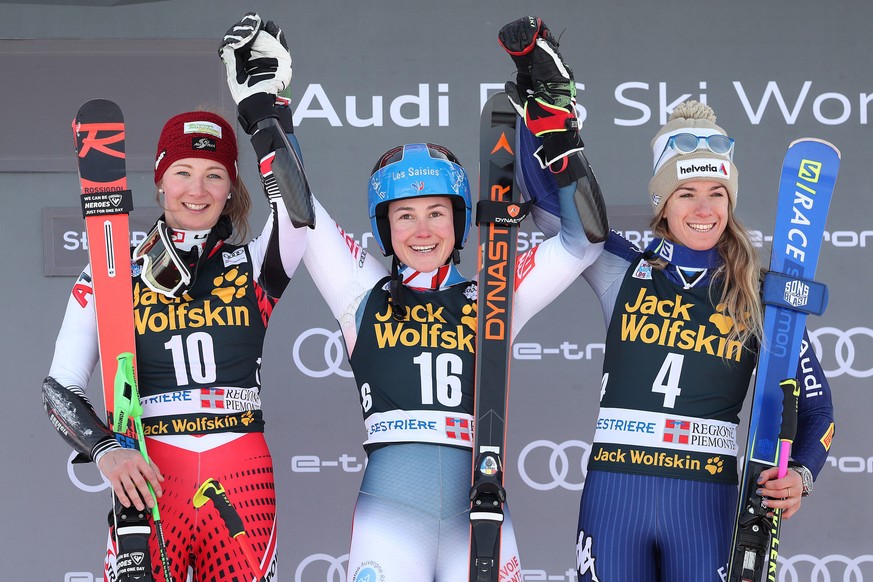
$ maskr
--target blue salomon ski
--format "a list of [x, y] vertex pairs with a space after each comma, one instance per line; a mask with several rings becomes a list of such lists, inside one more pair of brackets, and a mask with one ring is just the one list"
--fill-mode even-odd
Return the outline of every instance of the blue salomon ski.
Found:
[[771, 511], [762, 506], [762, 498], [755, 493], [759, 472], [780, 465], [780, 478], [784, 473], [788, 452], [783, 449], [780, 455], [780, 441], [791, 442], [793, 434], [785, 435], [784, 426], [796, 423], [796, 404], [783, 404], [783, 384], [795, 377], [807, 314], [822, 314], [827, 302], [827, 288], [813, 281], [818, 260], [828, 211], [840, 163], [840, 151], [830, 143], [812, 138], [804, 138], [791, 143], [785, 156], [779, 185], [776, 220], [772, 244], [770, 271], [765, 278], [763, 298], [764, 308], [764, 340], [759, 352], [744, 467], [741, 479], [737, 515], [728, 565], [727, 582], [760, 582], [775, 579], [780, 527], [780, 510]]

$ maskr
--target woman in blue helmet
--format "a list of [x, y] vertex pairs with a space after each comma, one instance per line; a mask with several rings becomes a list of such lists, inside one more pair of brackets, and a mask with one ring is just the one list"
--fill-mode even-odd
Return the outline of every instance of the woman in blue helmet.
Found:
[[[467, 173], [449, 149], [433, 144], [409, 144], [390, 149], [375, 163], [369, 183], [369, 211], [374, 237], [385, 255], [393, 257], [390, 270], [346, 236], [316, 201], [316, 228], [311, 232], [303, 260], [341, 327], [356, 382], [367, 434], [364, 444], [368, 459], [355, 509], [348, 573], [349, 581], [450, 582], [468, 579], [470, 486], [477, 299], [477, 282], [464, 277], [455, 267], [471, 226], [471, 198]], [[530, 317], [549, 303], [596, 258], [602, 245], [591, 242], [571, 196], [565, 199], [561, 235], [547, 240], [518, 259], [533, 265], [526, 275], [517, 276], [512, 327], [514, 335]], [[509, 513], [502, 528], [501, 580], [519, 580], [521, 571]], [[577, 198], [597, 199], [596, 187], [577, 190]], [[601, 207], [599, 199], [587, 207]]]
[[[385, 255], [393, 257], [390, 270], [343, 231], [314, 198], [315, 226], [309, 233], [303, 261], [340, 326], [355, 379], [367, 435], [364, 445], [368, 458], [355, 510], [347, 579], [351, 582], [456, 582], [469, 579], [470, 498], [477, 291], [476, 280], [464, 277], [455, 266], [470, 230], [472, 204], [467, 173], [450, 150], [434, 144], [418, 143], [394, 147], [380, 157], [370, 175], [368, 208], [374, 237]], [[520, 256], [515, 271], [512, 335], [575, 280], [598, 257], [606, 236], [605, 213], [597, 184], [584, 157], [575, 121], [573, 80], [558, 86], [543, 86], [540, 96], [551, 103], [537, 112], [538, 126], [544, 133], [542, 158], [560, 183], [577, 187], [564, 189], [551, 214], [559, 224], [558, 234]], [[266, 49], [250, 60], [245, 43], [236, 59], [247, 67], [227, 77], [231, 88], [243, 84], [290, 66], [290, 59]], [[240, 101], [240, 117], [250, 123], [271, 116], [288, 119], [288, 101], [260, 93]], [[501, 530], [500, 581], [520, 582], [521, 572], [511, 521], [508, 512]], [[253, 131], [253, 143], [262, 143], [261, 130]]]

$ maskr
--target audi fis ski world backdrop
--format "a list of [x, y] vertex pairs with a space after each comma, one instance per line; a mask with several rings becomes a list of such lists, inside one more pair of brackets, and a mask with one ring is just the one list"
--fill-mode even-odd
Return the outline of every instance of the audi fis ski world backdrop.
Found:
[[[873, 240], [869, 169], [873, 164], [873, 83], [868, 75], [873, 4], [854, 3], [850, 12], [837, 3], [757, 2], [753, 17], [742, 3], [724, 3], [715, 13], [685, 1], [681, 11], [646, 11], [643, 2], [585, 3], [557, 0], [536, 7], [560, 38], [562, 54], [574, 70], [585, 151], [604, 191], [612, 228], [640, 247], [652, 241], [644, 189], [651, 176], [650, 141], [676, 104], [691, 98], [709, 103], [735, 143], [734, 160], [740, 174], [737, 212], [766, 266], [773, 245], [776, 190], [782, 158], [790, 141], [810, 135], [834, 143], [844, 156], [824, 233], [816, 279], [829, 285], [830, 304], [824, 316], [808, 316], [809, 352], [818, 356], [834, 397], [837, 425], [821, 441], [831, 447], [813, 492], [797, 515], [783, 523], [776, 582], [873, 582], [873, 447], [870, 443], [870, 412], [873, 408], [873, 317], [867, 304], [873, 280], [869, 256]], [[233, 123], [237, 115], [216, 50], [221, 34], [241, 16], [239, 4], [207, 2], [68, 2], [51, 5], [34, 0], [2, 5], [0, 42], [0, 67], [11, 80], [0, 94], [6, 115], [0, 149], [0, 187], [4, 196], [6, 269], [10, 275], [2, 311], [6, 382], [14, 396], [3, 413], [8, 441], [4, 458], [11, 467], [28, 466], [28, 480], [10, 472], [3, 485], [16, 535], [7, 538], [2, 560], [6, 579], [81, 582], [99, 581], [106, 538], [107, 483], [92, 464], [72, 464], [70, 452], [46, 420], [35, 392], [51, 361], [53, 344], [70, 290], [89, 258], [69, 128], [78, 105], [95, 97], [109, 97], [125, 110], [127, 167], [135, 208], [130, 217], [130, 243], [138, 244], [160, 214], [153, 179], [156, 137], [167, 118], [202, 104], [221, 111]], [[485, 4], [445, 0], [403, 11], [399, 3], [346, 4], [341, 11], [321, 2], [272, 3], [266, 16], [284, 27], [293, 53], [292, 107], [309, 182], [320, 202], [365, 252], [381, 257], [366, 215], [366, 179], [378, 153], [398, 144], [425, 141], [441, 143], [458, 155], [474, 184], [478, 175], [479, 121], [483, 104], [511, 78], [515, 67], [495, 41], [498, 27], [528, 13], [532, 6], [516, 0]], [[367, 439], [339, 325], [301, 265], [272, 314], [261, 370], [260, 398], [276, 470], [280, 561], [273, 582], [357, 582], [346, 572], [351, 517], [367, 458], [360, 444]], [[605, 332], [603, 316], [589, 285], [580, 279], [522, 328], [510, 347], [511, 379], [504, 478], [519, 546], [521, 570], [513, 582], [576, 581], [577, 512], [598, 417]], [[239, 170], [253, 196], [252, 233], [260, 233], [268, 213], [249, 139], [239, 131]], [[517, 235], [520, 255], [543, 241], [544, 236], [528, 218]], [[477, 236], [471, 231], [459, 268], [468, 278], [476, 275]], [[99, 412], [102, 406], [98, 372], [86, 390]], [[814, 379], [801, 378], [801, 398], [824, 390]], [[63, 91], [32, 91], [47, 79], [63, 79]], [[607, 36], [592, 34], [600, 22], [623, 22]], [[255, 402], [225, 395], [214, 402], [249, 407]], [[734, 438], [742, 449], [749, 416], [745, 412]], [[372, 25], [388, 21], [391, 29], [373, 42]]]

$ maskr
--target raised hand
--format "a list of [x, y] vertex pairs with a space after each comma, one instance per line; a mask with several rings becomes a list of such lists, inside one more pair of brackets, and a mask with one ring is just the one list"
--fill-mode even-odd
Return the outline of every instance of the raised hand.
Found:
[[290, 85], [292, 74], [292, 62], [287, 43], [280, 28], [272, 20], [264, 23], [257, 13], [249, 12], [226, 32], [219, 47], [219, 54], [226, 67], [228, 85], [236, 104], [257, 93], [267, 93], [275, 96], [286, 90]]
[[566, 65], [558, 49], [558, 44], [551, 32], [539, 17], [523, 17], [506, 25], [499, 31], [498, 38], [501, 45], [513, 59], [517, 68], [517, 82], [506, 82], [506, 90], [511, 102], [530, 130], [538, 137], [548, 133], [579, 130], [575, 111], [576, 93], [572, 70]]
[[559, 183], [573, 181], [585, 173], [572, 155], [583, 150], [583, 144], [579, 136], [579, 123], [576, 113], [576, 87], [572, 70], [566, 64], [558, 49], [558, 42], [540, 17], [529, 16], [514, 21], [502, 27], [498, 35], [499, 42], [516, 64], [517, 71], [516, 82], [507, 82], [505, 88], [509, 99], [528, 129], [536, 136], [542, 138], [542, 145], [534, 154], [541, 166], [560, 176]]

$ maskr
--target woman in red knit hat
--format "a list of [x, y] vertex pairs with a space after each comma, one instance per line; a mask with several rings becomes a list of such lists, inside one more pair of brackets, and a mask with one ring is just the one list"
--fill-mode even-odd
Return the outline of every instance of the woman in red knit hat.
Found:
[[[107, 580], [164, 580], [156, 537], [149, 529], [148, 510], [158, 497], [171, 575], [180, 582], [193, 570], [193, 580], [251, 581], [276, 570], [275, 500], [272, 459], [264, 438], [260, 394], [260, 367], [264, 338], [271, 313], [299, 263], [305, 244], [308, 199], [302, 199], [300, 214], [271, 181], [293, 172], [293, 156], [282, 128], [288, 121], [268, 107], [261, 111], [272, 122], [244, 128], [260, 136], [255, 146], [271, 212], [261, 235], [247, 243], [250, 196], [238, 175], [236, 135], [223, 117], [207, 111], [182, 112], [165, 123], [157, 146], [154, 180], [162, 214], [147, 237], [133, 250], [132, 270], [138, 379], [143, 409], [142, 419], [151, 466], [137, 450], [122, 448], [89, 403], [84, 391], [98, 359], [97, 326], [91, 290], [90, 266], [78, 278], [57, 341], [52, 367], [43, 387], [46, 410], [56, 427], [76, 427], [60, 433], [76, 450], [94, 462], [111, 485], [119, 505], [132, 510], [116, 512], [116, 524], [111, 527], [104, 572]], [[214, 504], [197, 504], [196, 492], [210, 478], [213, 492], [224, 492], [240, 518], [246, 535], [233, 538]], [[142, 515], [140, 522], [124, 528], [119, 514]], [[257, 43], [279, 43], [278, 37], [262, 33]], [[265, 90], [257, 85], [250, 88], [258, 94]]]

